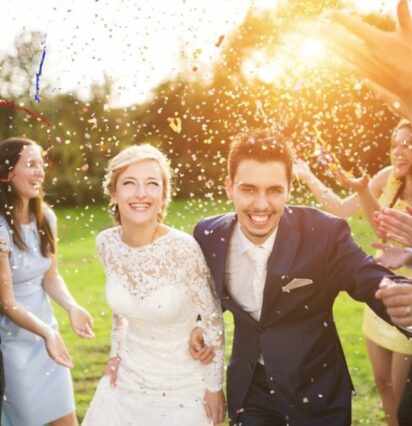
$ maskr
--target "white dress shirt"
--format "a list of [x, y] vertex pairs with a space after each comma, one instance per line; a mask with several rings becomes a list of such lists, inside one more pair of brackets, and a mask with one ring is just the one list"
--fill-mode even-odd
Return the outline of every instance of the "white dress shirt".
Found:
[[[239, 223], [236, 223], [233, 233], [230, 240], [227, 257], [225, 271], [225, 283], [229, 296], [234, 299], [241, 308], [257, 320], [259, 320], [261, 307], [257, 307], [253, 283], [255, 275], [255, 266], [247, 250], [255, 244], [246, 237], [241, 230]], [[264, 248], [267, 252], [268, 257], [272, 251], [277, 232], [277, 228], [260, 246]]]

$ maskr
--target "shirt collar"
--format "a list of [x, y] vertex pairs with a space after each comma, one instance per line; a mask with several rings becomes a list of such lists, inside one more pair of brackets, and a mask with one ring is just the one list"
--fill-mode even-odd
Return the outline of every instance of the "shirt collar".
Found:
[[[247, 251], [251, 247], [257, 245], [249, 240], [241, 230], [239, 222], [237, 222], [235, 226], [235, 230], [234, 230], [237, 242], [239, 249], [239, 254], [241, 255]], [[276, 238], [278, 228], [276, 228], [268, 238], [261, 244], [258, 245], [262, 247], [267, 251], [271, 252]]]

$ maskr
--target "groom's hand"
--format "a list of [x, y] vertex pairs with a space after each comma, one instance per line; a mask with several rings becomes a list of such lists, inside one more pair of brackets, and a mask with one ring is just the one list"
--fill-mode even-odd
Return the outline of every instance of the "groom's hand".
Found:
[[376, 293], [376, 297], [384, 303], [391, 318], [394, 324], [402, 328], [408, 328], [412, 326], [412, 286], [410, 282], [403, 283], [395, 282], [385, 279], [380, 283], [380, 288]]
[[208, 364], [212, 361], [214, 357], [214, 353], [213, 348], [206, 346], [204, 342], [203, 330], [199, 327], [195, 327], [192, 331], [189, 342], [189, 352], [192, 358], [199, 361], [203, 364]]

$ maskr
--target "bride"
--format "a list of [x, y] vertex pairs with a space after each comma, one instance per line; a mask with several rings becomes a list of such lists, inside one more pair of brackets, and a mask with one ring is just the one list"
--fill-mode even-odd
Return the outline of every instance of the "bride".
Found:
[[[157, 148], [145, 144], [124, 149], [110, 161], [103, 186], [105, 192], [110, 198], [111, 210], [118, 225], [102, 232], [96, 238], [98, 252], [106, 273], [106, 299], [113, 311], [112, 344], [110, 359], [83, 422], [82, 426], [123, 426], [130, 425], [153, 426], [202, 426], [217, 424], [224, 418], [224, 399], [222, 390], [224, 347], [222, 314], [202, 252], [193, 238], [187, 234], [162, 224], [170, 198], [171, 186], [171, 172], [166, 158]], [[214, 348], [215, 356], [211, 364], [205, 365], [193, 360], [188, 353], [188, 342], [191, 331], [196, 326], [199, 315], [205, 336], [205, 344]]]

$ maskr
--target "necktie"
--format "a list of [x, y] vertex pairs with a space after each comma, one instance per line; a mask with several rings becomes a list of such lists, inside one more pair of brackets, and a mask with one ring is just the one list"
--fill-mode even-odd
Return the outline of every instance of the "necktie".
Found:
[[265, 284], [267, 269], [267, 260], [269, 254], [266, 249], [260, 246], [253, 246], [246, 251], [253, 262], [255, 268], [255, 274], [253, 282], [253, 286], [256, 304], [257, 305], [258, 317], [259, 319], [261, 313], [263, 298], [263, 293]]

